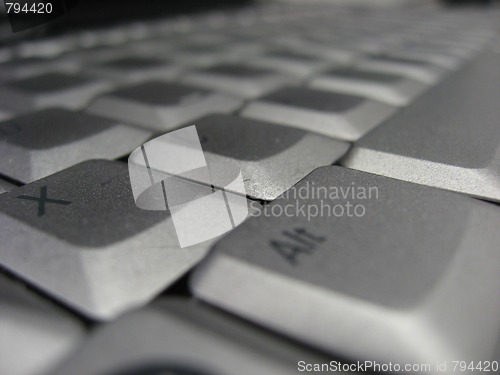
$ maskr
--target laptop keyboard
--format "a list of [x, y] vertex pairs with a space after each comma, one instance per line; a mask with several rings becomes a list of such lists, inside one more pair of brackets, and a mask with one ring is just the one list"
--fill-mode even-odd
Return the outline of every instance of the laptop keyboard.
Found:
[[[448, 373], [477, 373], [452, 361], [489, 364], [493, 375], [500, 359], [500, 207], [500, 44], [500, 7], [445, 9], [431, 3], [410, 7], [371, 9], [356, 6], [293, 2], [260, 4], [236, 10], [133, 23], [0, 46], [0, 354], [1, 375], [88, 374], [169, 374], [196, 375], [328, 373], [335, 364], [351, 365], [373, 361], [383, 364], [420, 364], [418, 370], [339, 366], [338, 373], [446, 373], [436, 364], [446, 359]], [[147, 156], [151, 162], [161, 160], [161, 149], [140, 146], [163, 133], [195, 124], [207, 163], [213, 165], [211, 189], [224, 188], [233, 180], [232, 169], [241, 171], [252, 216], [226, 236], [180, 249], [170, 211], [137, 208], [126, 158]], [[315, 371], [311, 364], [329, 364]]]

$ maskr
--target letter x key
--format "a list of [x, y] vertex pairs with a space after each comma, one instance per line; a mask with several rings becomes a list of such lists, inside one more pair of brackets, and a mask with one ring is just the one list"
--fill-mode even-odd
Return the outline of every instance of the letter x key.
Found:
[[70, 205], [72, 202], [67, 201], [63, 200], [59, 200], [47, 198], [47, 186], [43, 186], [40, 190], [40, 197], [34, 197], [25, 195], [21, 195], [16, 198], [35, 201], [38, 201], [38, 216], [42, 216], [45, 215], [45, 205], [46, 203], [50, 203], [64, 205]]

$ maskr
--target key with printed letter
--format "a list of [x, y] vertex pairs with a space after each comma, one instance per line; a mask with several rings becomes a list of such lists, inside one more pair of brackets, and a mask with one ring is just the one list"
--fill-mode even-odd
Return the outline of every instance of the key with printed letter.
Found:
[[127, 310], [146, 303], [184, 273], [205, 255], [209, 241], [187, 248], [180, 248], [169, 212], [165, 210], [150, 211], [138, 208], [134, 201], [128, 169], [125, 163], [100, 160], [94, 160], [82, 163], [58, 173], [0, 195], [0, 264], [60, 301], [71, 306], [83, 314], [96, 319], [110, 319]]
[[72, 109], [78, 109], [84, 107], [92, 97], [105, 90], [111, 87], [109, 83], [86, 76], [67, 73], [47, 73], [45, 74], [8, 82], [0, 88], [0, 108], [5, 109], [10, 109], [19, 112], [23, 112], [51, 107], [56, 107]]
[[245, 318], [331, 353], [362, 361], [369, 360], [384, 363], [433, 363], [459, 359], [466, 361], [491, 360], [499, 333], [500, 321], [500, 257], [498, 250], [500, 213], [494, 205], [449, 192], [339, 167], [325, 167], [318, 169], [282, 196], [263, 208], [259, 213], [219, 241], [191, 278], [192, 290], [197, 297]]
[[500, 107], [497, 102], [500, 97], [500, 77], [498, 73], [500, 62], [500, 56], [490, 53], [484, 55], [464, 69], [451, 76], [444, 82], [418, 100], [405, 110], [397, 114], [357, 143], [343, 162], [347, 167], [403, 180], [450, 190], [494, 201], [500, 201], [500, 129], [498, 121], [500, 117]]
[[349, 68], [337, 68], [323, 73], [310, 81], [309, 86], [313, 88], [364, 96], [396, 106], [405, 106], [412, 100], [419, 95], [428, 87], [426, 84], [409, 79], [400, 75], [375, 72], [374, 71]]
[[46, 373], [67, 356], [80, 342], [85, 336], [85, 330], [81, 322], [57, 306], [51, 301], [46, 300], [15, 280], [0, 273], [0, 315], [2, 319], [0, 325], [0, 350], [2, 357], [0, 364], [0, 373], [12, 375], [31, 375]]
[[165, 131], [173, 129], [186, 122], [211, 113], [225, 113], [234, 111], [240, 107], [242, 100], [189, 85], [175, 83], [155, 81], [149, 81], [140, 84], [124, 87], [100, 96], [91, 103], [87, 109], [88, 112], [123, 121], [131, 122], [153, 130], [161, 130]]
[[144, 129], [135, 128], [124, 124], [88, 114], [60, 109], [47, 109], [14, 118], [0, 123], [0, 153], [7, 156], [0, 165], [0, 172], [14, 179], [24, 182], [30, 182], [49, 175], [83, 161], [98, 158], [116, 158], [126, 155], [150, 137], [152, 133]]
[[191, 72], [185, 76], [182, 81], [187, 83], [206, 88], [217, 90], [245, 98], [251, 98], [262, 95], [287, 83], [294, 82], [296, 78], [285, 76], [271, 70], [235, 64], [220, 64], [213, 67]]
[[141, 310], [130, 313], [107, 325], [90, 337], [88, 341], [52, 374], [56, 375], [71, 374], [75, 375], [100, 374], [105, 375], [110, 374], [123, 375], [127, 374], [224, 375], [236, 374], [243, 375], [269, 374], [278, 375], [287, 375], [296, 373], [298, 366], [302, 368], [311, 363], [327, 363], [331, 360], [302, 347], [222, 313], [194, 301], [182, 298], [168, 299], [164, 298]]
[[[296, 129], [268, 122], [228, 115], [210, 115], [198, 119], [195, 123], [205, 158], [210, 168], [211, 181], [219, 181], [216, 187], [223, 188], [236, 178], [235, 173], [241, 171], [247, 196], [260, 200], [272, 200], [295, 184], [317, 167], [332, 164], [344, 155], [349, 147], [348, 143]], [[166, 151], [160, 147], [146, 151], [149, 160], [161, 160]], [[165, 163], [159, 162], [157, 166], [152, 164], [150, 169], [169, 175], [176, 175], [174, 171], [162, 169]], [[140, 153], [132, 156], [128, 161], [140, 165], [143, 159]], [[196, 181], [200, 183], [206, 182], [192, 177]]]
[[304, 88], [292, 87], [284, 87], [252, 102], [242, 111], [242, 116], [273, 122], [323, 134], [335, 138], [351, 141], [356, 140], [386, 119], [396, 111], [395, 107], [362, 97]]

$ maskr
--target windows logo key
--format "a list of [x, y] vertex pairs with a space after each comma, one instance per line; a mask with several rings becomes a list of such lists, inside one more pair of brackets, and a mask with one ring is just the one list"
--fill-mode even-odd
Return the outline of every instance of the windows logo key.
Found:
[[242, 173], [230, 160], [204, 151], [195, 125], [165, 134], [146, 143], [132, 153], [128, 160], [130, 180], [135, 203], [139, 208], [147, 210], [167, 210], [172, 218], [180, 247], [183, 248], [209, 240], [228, 232], [244, 221], [248, 215], [248, 206]]

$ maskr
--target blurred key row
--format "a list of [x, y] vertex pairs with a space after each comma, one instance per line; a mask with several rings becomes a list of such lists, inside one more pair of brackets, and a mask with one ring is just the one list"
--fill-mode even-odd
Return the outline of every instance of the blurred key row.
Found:
[[[496, 53], [483, 53], [463, 69], [449, 75], [445, 82], [430, 90], [430, 85], [400, 75], [352, 68], [339, 68], [327, 71], [312, 80], [309, 85], [282, 85], [286, 78], [261, 68], [253, 68], [232, 64], [219, 65], [186, 77], [183, 82], [147, 81], [109, 90], [111, 83], [97, 79], [65, 73], [49, 73], [8, 83], [0, 91], [4, 106], [14, 113], [31, 112], [6, 119], [0, 123], [1, 151], [10, 156], [0, 167], [1, 173], [20, 182], [30, 182], [80, 162], [98, 157], [114, 159], [127, 155], [156, 133], [168, 131], [194, 124], [235, 142], [248, 143], [248, 147], [227, 155], [227, 143], [211, 148], [212, 152], [244, 161], [258, 161], [257, 168], [263, 168], [272, 156], [265, 153], [260, 156], [257, 150], [274, 149], [264, 142], [274, 134], [278, 137], [299, 134], [297, 139], [316, 139], [320, 142], [335, 144], [330, 150], [335, 153], [322, 160], [330, 164], [340, 159], [348, 149], [343, 141], [356, 142], [342, 163], [347, 166], [410, 181], [457, 191], [491, 200], [500, 200], [497, 187], [499, 130], [494, 121], [497, 107], [494, 103], [500, 84], [495, 73], [500, 59]], [[285, 151], [293, 152], [298, 164], [302, 150], [295, 141], [275, 152], [275, 157], [289, 158]], [[274, 193], [254, 190], [249, 193], [253, 198], [271, 200], [281, 193], [279, 189]], [[121, 60], [118, 65], [134, 69], [145, 61]], [[265, 186], [256, 173], [252, 182], [256, 186]], [[454, 154], [458, 143], [462, 152], [470, 151], [459, 157]], [[281, 183], [283, 191], [292, 186], [292, 182]], [[440, 112], [444, 111], [452, 111], [445, 119]], [[145, 69], [148, 75], [155, 75], [155, 70]], [[409, 105], [409, 110], [401, 111], [398, 107]], [[438, 176], [427, 174], [430, 167]], [[83, 112], [69, 111], [84, 108]], [[257, 136], [263, 126], [262, 137]]]

